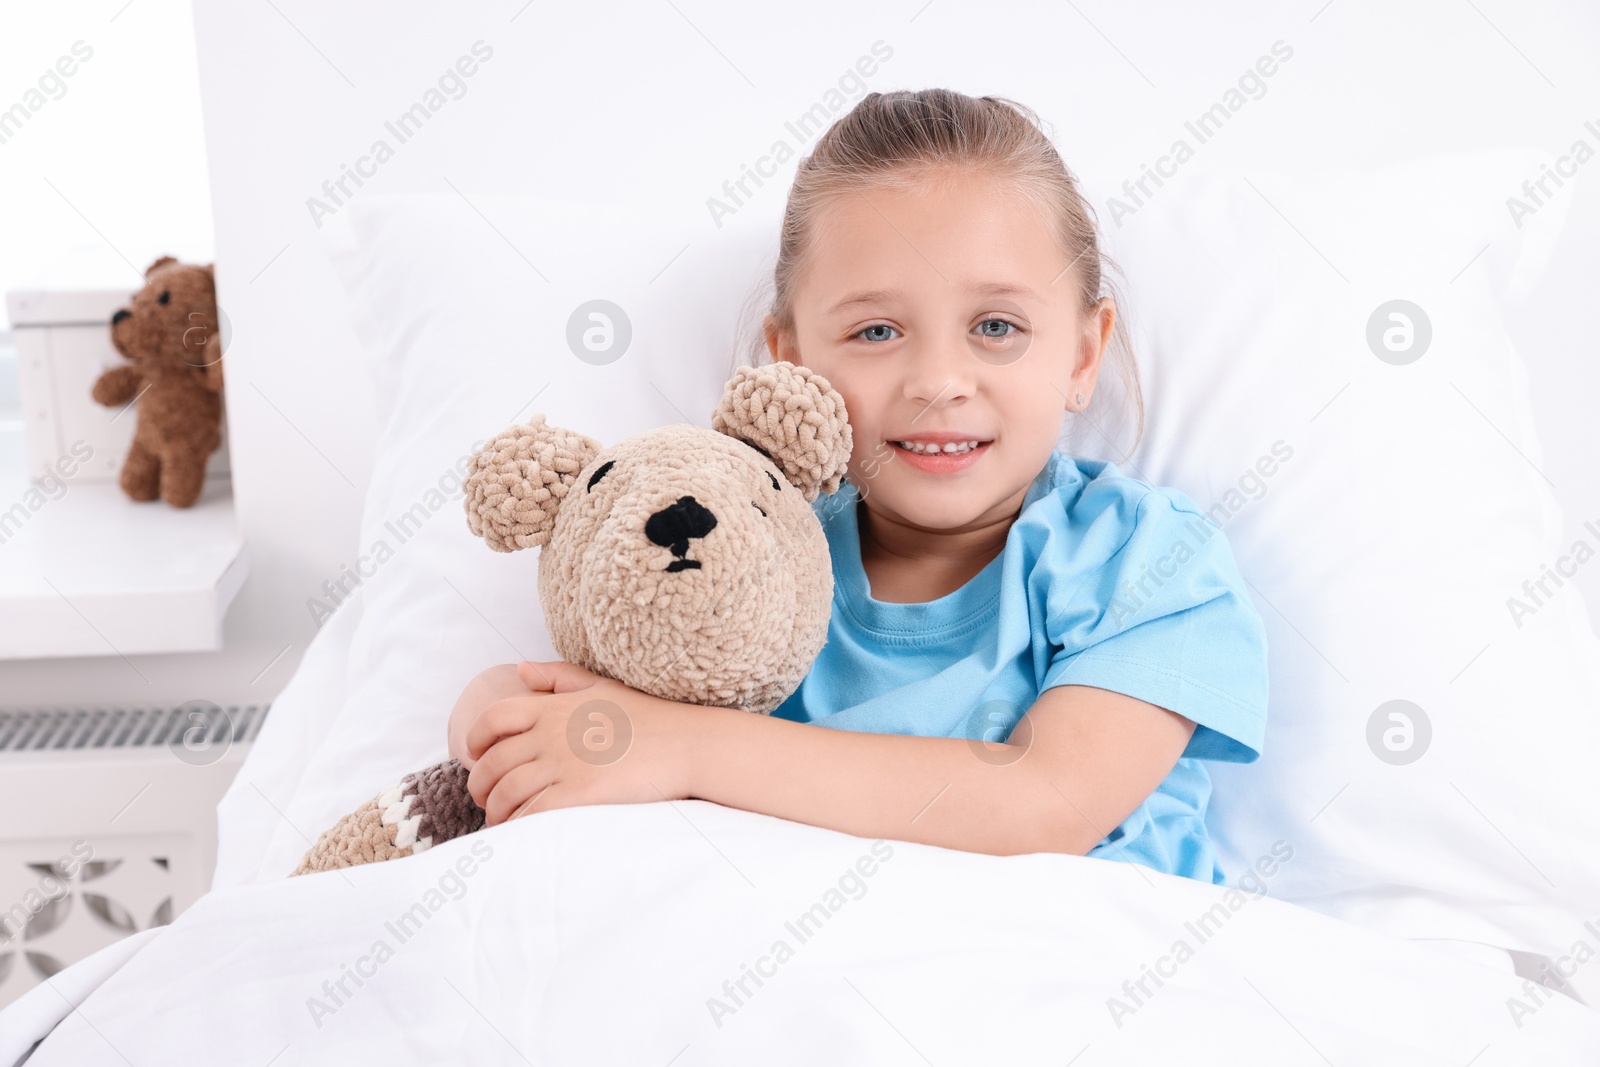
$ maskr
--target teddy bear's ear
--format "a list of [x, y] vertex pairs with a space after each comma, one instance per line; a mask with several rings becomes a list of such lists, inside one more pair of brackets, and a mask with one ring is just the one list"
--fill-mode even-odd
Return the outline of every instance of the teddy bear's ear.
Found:
[[843, 398], [821, 374], [785, 361], [759, 367], [739, 366], [712, 416], [712, 429], [742, 440], [767, 453], [810, 503], [820, 494], [837, 491], [851, 455], [852, 439]]
[[147, 279], [158, 269], [166, 265], [177, 262], [177, 258], [170, 256], [161, 256], [152, 263], [145, 271], [145, 276]]
[[504, 430], [474, 454], [465, 485], [465, 506], [469, 528], [494, 550], [505, 552], [544, 545], [550, 538], [558, 509], [582, 470], [602, 449], [601, 443], [579, 432], [546, 425], [543, 414], [535, 414], [529, 422]]

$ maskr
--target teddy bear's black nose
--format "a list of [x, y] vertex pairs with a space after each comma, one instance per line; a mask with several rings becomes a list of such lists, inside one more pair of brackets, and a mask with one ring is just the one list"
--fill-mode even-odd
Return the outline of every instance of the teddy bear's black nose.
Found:
[[667, 572], [701, 567], [700, 561], [683, 558], [687, 555], [689, 539], [705, 537], [718, 524], [715, 516], [691, 496], [685, 495], [672, 504], [652, 514], [645, 524], [645, 533], [653, 543], [669, 548], [677, 558], [666, 567]]
[[132, 313], [128, 310], [124, 308], [116, 311], [111, 318], [111, 325], [114, 326], [121, 322], [123, 319], [131, 317]]

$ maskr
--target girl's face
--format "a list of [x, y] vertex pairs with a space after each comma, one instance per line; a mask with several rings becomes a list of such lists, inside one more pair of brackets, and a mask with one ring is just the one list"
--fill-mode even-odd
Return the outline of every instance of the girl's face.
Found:
[[[815, 369], [844, 397], [854, 440], [848, 477], [876, 512], [922, 529], [952, 531], [1012, 517], [1055, 446], [1069, 398], [1091, 396], [1115, 311], [1108, 298], [1087, 315], [1078, 308], [1075, 273], [1059, 250], [1040, 210], [989, 177], [963, 172], [905, 190], [868, 186], [833, 199], [818, 218], [793, 297], [794, 337], [783, 335], [769, 315], [765, 336], [774, 358]], [[917, 447], [978, 441], [971, 453], [926, 456]]]

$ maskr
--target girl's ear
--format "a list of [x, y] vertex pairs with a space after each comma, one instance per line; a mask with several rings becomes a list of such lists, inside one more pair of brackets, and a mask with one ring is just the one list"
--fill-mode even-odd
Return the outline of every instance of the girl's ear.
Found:
[[786, 358], [781, 350], [781, 343], [783, 339], [782, 331], [778, 328], [777, 317], [769, 312], [763, 319], [763, 335], [770, 357], [775, 362], [782, 361]]
[[759, 367], [739, 366], [711, 418], [712, 428], [753, 445], [770, 456], [809, 503], [821, 493], [837, 492], [852, 453], [852, 437], [843, 398], [821, 375], [807, 368], [782, 361]]
[[500, 433], [472, 456], [471, 469], [465, 481], [465, 507], [469, 528], [494, 550], [505, 552], [544, 545], [550, 538], [559, 507], [580, 473], [602, 449], [601, 443], [579, 432], [546, 425], [542, 414], [534, 414], [528, 423], [516, 425]]

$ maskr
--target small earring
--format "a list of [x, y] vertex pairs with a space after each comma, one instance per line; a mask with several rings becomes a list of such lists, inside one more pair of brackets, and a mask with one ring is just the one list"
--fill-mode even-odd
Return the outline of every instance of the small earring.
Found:
[[1086, 404], [1086, 398], [1084, 394], [1080, 392], [1078, 392], [1074, 398], [1079, 410]]

